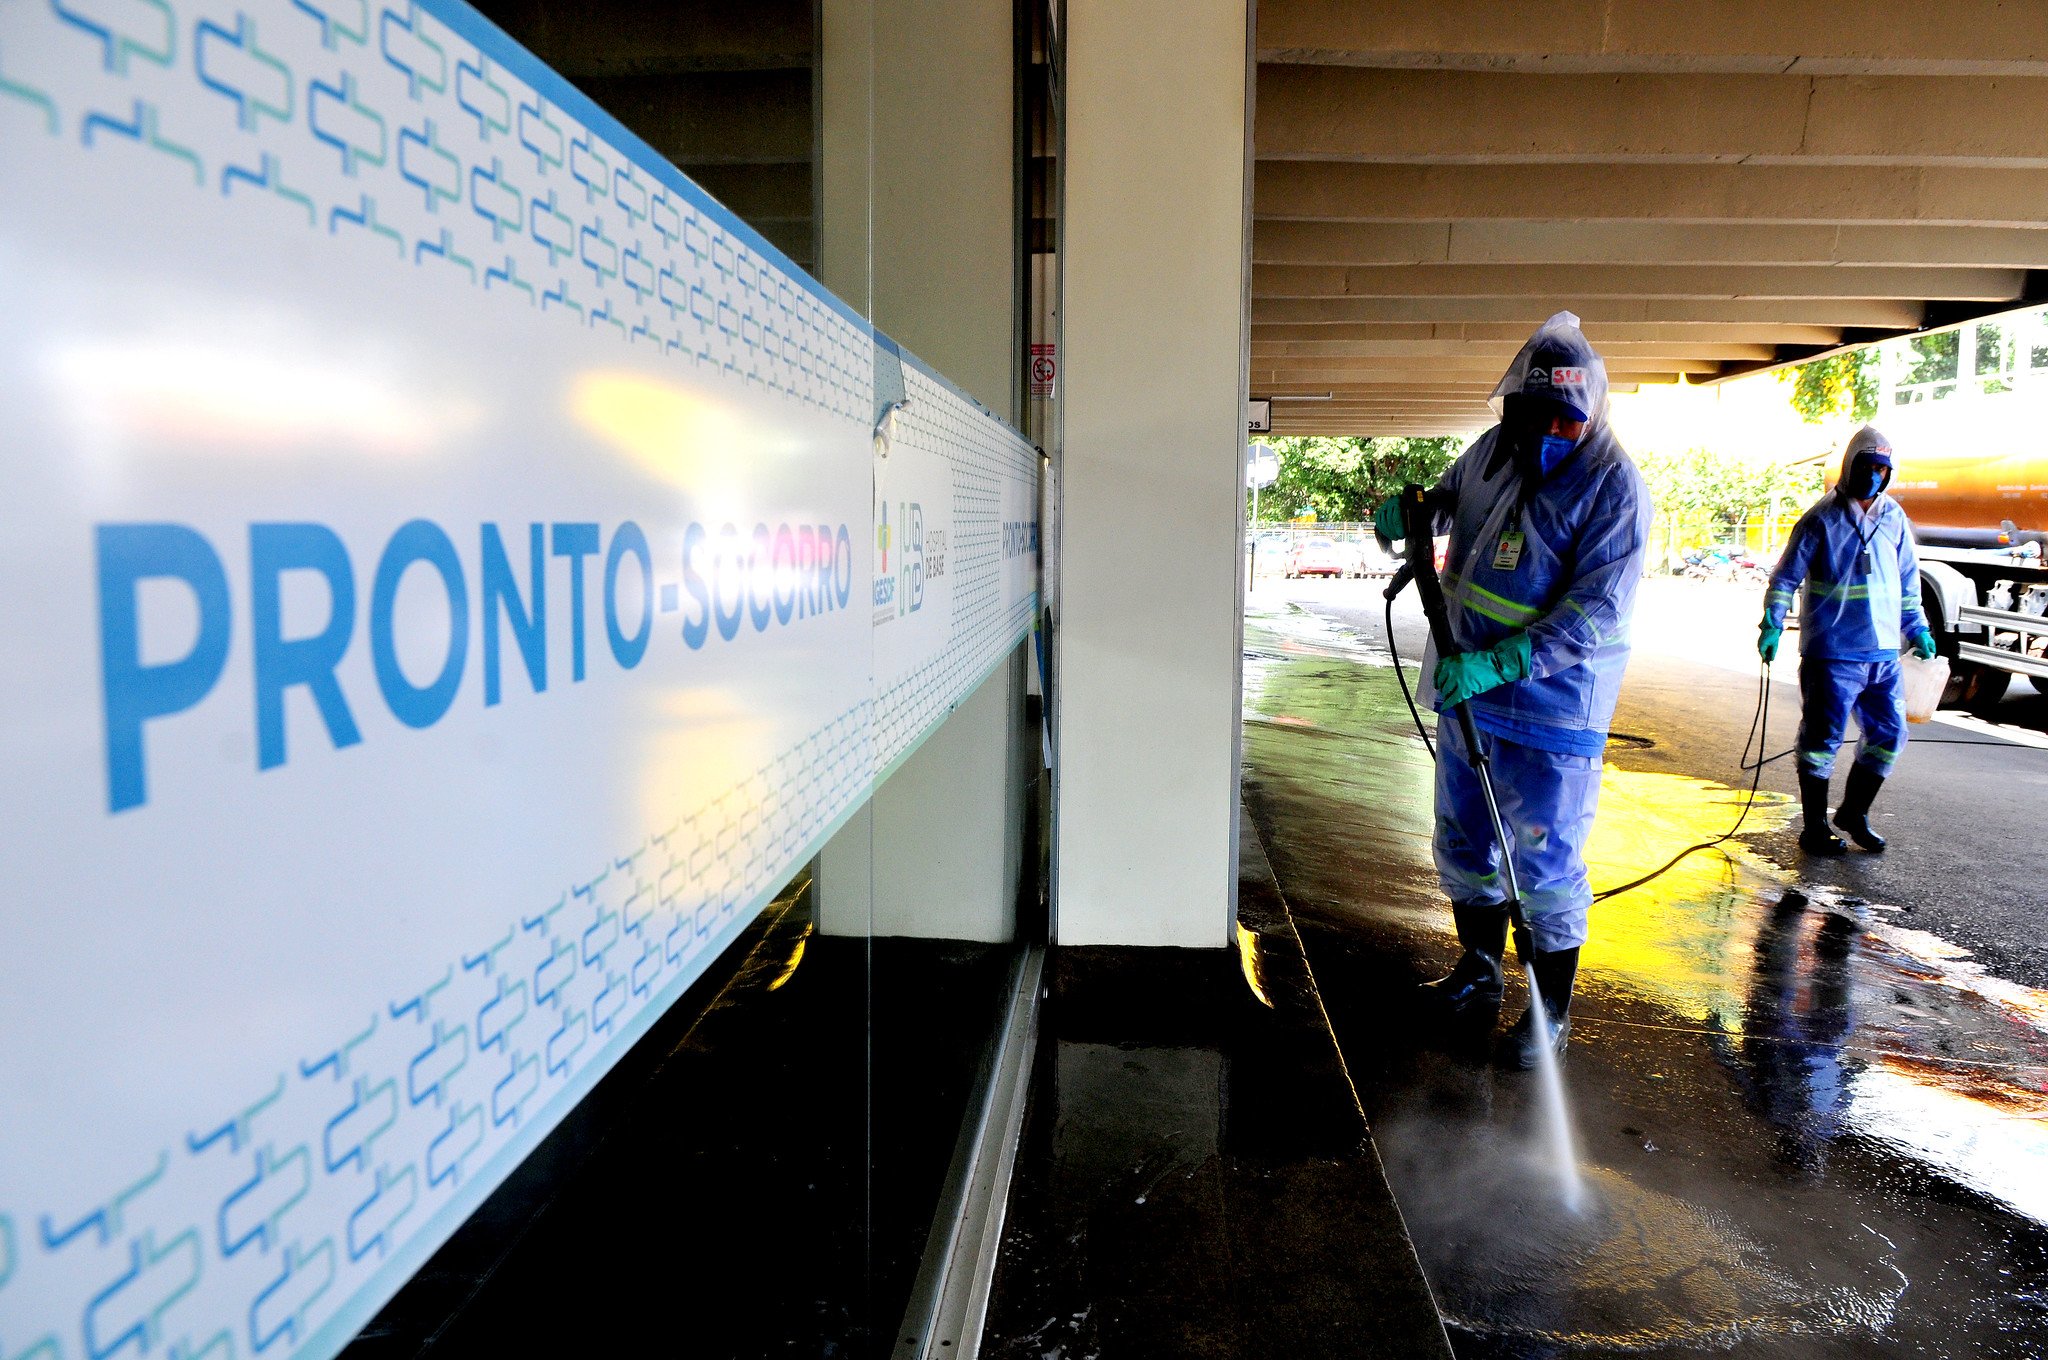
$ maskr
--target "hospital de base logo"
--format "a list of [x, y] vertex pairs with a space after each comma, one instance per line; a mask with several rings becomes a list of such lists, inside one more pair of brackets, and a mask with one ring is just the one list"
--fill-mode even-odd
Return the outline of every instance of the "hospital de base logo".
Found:
[[894, 523], [891, 521], [891, 505], [886, 501], [881, 503], [876, 533], [877, 567], [873, 586], [874, 622], [879, 625], [918, 611], [922, 606], [927, 578], [944, 573], [944, 532], [938, 529], [931, 532], [937, 548], [936, 561], [930, 555], [921, 503], [908, 501], [896, 502]]

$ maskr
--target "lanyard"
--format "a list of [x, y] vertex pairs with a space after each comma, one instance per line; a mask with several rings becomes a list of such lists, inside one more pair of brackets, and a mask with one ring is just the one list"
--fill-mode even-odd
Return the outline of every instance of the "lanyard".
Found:
[[1853, 529], [1859, 540], [1859, 567], [1867, 573], [1873, 570], [1874, 565], [1870, 549], [1882, 526], [1881, 503], [1877, 514], [1865, 513], [1857, 502], [1851, 501], [1850, 505], [1858, 518], [1869, 522], [1870, 528], [1867, 536], [1859, 526]]

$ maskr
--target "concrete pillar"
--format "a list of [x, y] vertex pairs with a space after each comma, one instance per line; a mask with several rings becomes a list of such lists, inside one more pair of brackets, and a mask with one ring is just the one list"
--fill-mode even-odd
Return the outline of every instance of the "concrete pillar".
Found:
[[1245, 0], [1067, 0], [1061, 364], [1063, 437], [1060, 454], [1055, 931], [1061, 944], [1223, 947], [1234, 923], [1240, 632], [1239, 558], [1247, 302], [1248, 15]]
[[[824, 0], [820, 257], [822, 281], [854, 305], [868, 307], [877, 326], [990, 409], [1015, 422], [1019, 419], [1021, 309], [1015, 162], [1013, 9], [1010, 0]], [[1024, 730], [1024, 651], [1021, 647], [974, 690], [824, 850], [818, 872], [821, 920], [828, 931], [997, 941], [1012, 937], [1023, 842], [1026, 787], [1036, 746]]]

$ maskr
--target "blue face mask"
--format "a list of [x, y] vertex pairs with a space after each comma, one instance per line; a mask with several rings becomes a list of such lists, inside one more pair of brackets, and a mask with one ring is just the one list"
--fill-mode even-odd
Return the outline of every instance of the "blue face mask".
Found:
[[1866, 500], [1874, 498], [1881, 490], [1885, 480], [1885, 469], [1877, 465], [1858, 460], [1843, 483], [1846, 493], [1851, 500]]
[[1540, 440], [1539, 461], [1543, 474], [1547, 476], [1559, 466], [1576, 446], [1576, 441], [1565, 437], [1553, 435], [1544, 435]]

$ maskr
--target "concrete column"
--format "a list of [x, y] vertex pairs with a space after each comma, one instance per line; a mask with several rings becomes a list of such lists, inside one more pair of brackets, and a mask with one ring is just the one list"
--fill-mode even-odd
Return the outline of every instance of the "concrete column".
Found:
[[[1013, 78], [1013, 12], [1010, 0], [824, 0], [820, 276], [841, 297], [870, 304], [875, 325], [991, 409], [1016, 422], [1021, 369]], [[1013, 934], [1032, 743], [1024, 732], [1024, 649], [1018, 649], [974, 691], [824, 850], [818, 872], [821, 920], [828, 931], [1003, 941]]]
[[1248, 37], [1246, 0], [1067, 0], [1061, 364], [1063, 434], [1060, 463], [1055, 933], [1062, 944], [1218, 947], [1230, 941], [1234, 917], [1240, 635], [1239, 556], [1247, 302]]

